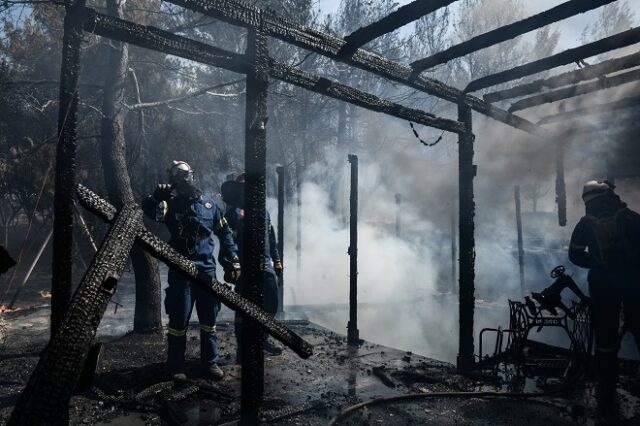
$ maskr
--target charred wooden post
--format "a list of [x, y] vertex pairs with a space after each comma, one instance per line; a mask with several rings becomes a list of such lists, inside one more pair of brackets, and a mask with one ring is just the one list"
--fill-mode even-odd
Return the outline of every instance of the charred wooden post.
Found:
[[[266, 200], [266, 143], [268, 64], [267, 39], [259, 27], [248, 31], [246, 55], [250, 65], [247, 71], [246, 85], [245, 146], [246, 185], [245, 190], [245, 205], [244, 259], [242, 296], [261, 307], [264, 302], [264, 260], [266, 229], [265, 230]], [[262, 403], [264, 390], [264, 374], [263, 333], [253, 321], [242, 321], [242, 349], [241, 355], [242, 367], [241, 392], [241, 425], [253, 425], [258, 423], [258, 411]]]
[[475, 266], [475, 226], [474, 222], [475, 208], [473, 182], [477, 170], [473, 163], [474, 151], [474, 136], [472, 132], [472, 115], [471, 108], [460, 102], [458, 109], [458, 120], [466, 124], [467, 132], [459, 136], [459, 273], [459, 352], [457, 358], [457, 371], [468, 371], [474, 368], [474, 321], [475, 299], [474, 294]]
[[[278, 188], [278, 202], [277, 231], [277, 246], [282, 264], [284, 265], [284, 218], [285, 196], [285, 169], [283, 166], [279, 166], [276, 171], [277, 171], [278, 180], [277, 184]], [[278, 300], [278, 317], [284, 317], [283, 298], [284, 290], [283, 292], [284, 284], [284, 273], [279, 277]]]
[[429, 57], [415, 61], [411, 65], [415, 73], [420, 73], [428, 69], [474, 52], [511, 39], [547, 25], [596, 8], [616, 0], [571, 0], [538, 14], [477, 36], [435, 54]]
[[[142, 229], [135, 242], [147, 250], [154, 256], [182, 274], [206, 292], [217, 298], [223, 303], [233, 310], [241, 313], [245, 317], [252, 320], [261, 326], [263, 330], [288, 347], [301, 357], [305, 359], [312, 355], [312, 347], [305, 341], [286, 327], [276, 321], [260, 307], [250, 302], [224, 284], [211, 277], [197, 268], [194, 263], [178, 253], [166, 243], [145, 229]], [[79, 200], [84, 207], [107, 222], [112, 222], [117, 210], [112, 206], [82, 185], [78, 185], [76, 191]]]
[[576, 119], [591, 115], [610, 115], [615, 118], [619, 110], [631, 109], [640, 107], [640, 96], [631, 96], [619, 100], [607, 103], [601, 104], [590, 105], [568, 111], [561, 112], [543, 117], [538, 122], [538, 124], [546, 124], [562, 122], [569, 120]]
[[71, 300], [72, 280], [73, 216], [73, 189], [75, 185], [76, 132], [81, 50], [84, 0], [65, 0], [66, 12], [64, 26], [59, 105], [58, 128], [58, 139], [56, 155], [53, 238], [51, 320], [51, 337], [55, 335], [61, 325]]
[[522, 110], [533, 107], [591, 93], [634, 82], [640, 80], [640, 70], [635, 70], [608, 77], [603, 77], [597, 80], [590, 82], [559, 89], [545, 93], [525, 98], [513, 103], [509, 110], [511, 112]]
[[451, 228], [451, 290], [452, 294], [458, 294], [457, 277], [458, 249], [457, 244], [456, 221], [456, 203], [454, 198], [451, 204], [451, 218], [450, 222]]
[[640, 42], [640, 26], [618, 34], [575, 48], [569, 49], [560, 53], [497, 73], [474, 80], [466, 87], [465, 92], [472, 92], [511, 81], [560, 66], [565, 65], [613, 50], [631, 45]]
[[516, 214], [517, 241], [518, 253], [519, 274], [520, 280], [521, 293], [524, 298], [525, 292], [525, 281], [524, 258], [523, 238], [522, 223], [521, 207], [520, 186], [515, 186], [514, 189], [515, 206]]
[[296, 162], [296, 195], [297, 193], [296, 202], [296, 285], [301, 285], [302, 265], [302, 174], [303, 174], [301, 162], [301, 156]]
[[546, 89], [553, 89], [576, 84], [583, 81], [600, 78], [608, 74], [635, 67], [640, 65], [640, 53], [636, 53], [622, 57], [607, 60], [597, 64], [587, 66], [578, 70], [567, 72], [544, 79], [540, 79], [511, 88], [493, 92], [482, 95], [485, 102], [495, 102], [507, 99], [526, 96], [540, 92]]
[[447, 6], [457, 0], [416, 0], [406, 5], [402, 6], [395, 11], [389, 14], [383, 18], [367, 26], [362, 27], [345, 37], [346, 44], [341, 49], [339, 55], [351, 55], [359, 48], [369, 42], [383, 35], [394, 31], [399, 28], [439, 9]]
[[357, 297], [358, 271], [357, 264], [358, 242], [358, 157], [355, 155], [349, 155], [348, 160], [351, 165], [350, 211], [350, 242], [348, 252], [350, 259], [350, 282], [349, 305], [349, 320], [347, 328], [347, 340], [349, 345], [360, 345], [359, 331], [357, 325]]
[[397, 193], [395, 194], [396, 212], [396, 223], [395, 225], [396, 237], [400, 237], [401, 233], [401, 194]]
[[566, 200], [565, 169], [564, 171], [565, 144], [561, 142], [558, 142], [556, 150], [556, 179], [555, 184], [556, 196], [556, 200], [558, 211], [558, 222], [559, 226], [564, 227], [567, 223]]
[[82, 372], [99, 324], [109, 301], [116, 289], [118, 280], [124, 268], [135, 239], [142, 226], [142, 211], [132, 203], [124, 206], [115, 221], [74, 296], [65, 318], [58, 331], [47, 346], [27, 384], [15, 406], [8, 425], [61, 425], [68, 424], [68, 405]]

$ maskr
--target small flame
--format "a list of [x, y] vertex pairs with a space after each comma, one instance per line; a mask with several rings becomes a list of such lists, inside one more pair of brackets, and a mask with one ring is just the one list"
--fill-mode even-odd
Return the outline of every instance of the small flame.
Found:
[[0, 304], [0, 314], [6, 313], [15, 312], [23, 310], [23, 308], [18, 308], [16, 307], [12, 308], [8, 306]]
[[45, 299], [51, 299], [52, 297], [52, 295], [50, 291], [41, 290], [40, 293], [41, 296]]

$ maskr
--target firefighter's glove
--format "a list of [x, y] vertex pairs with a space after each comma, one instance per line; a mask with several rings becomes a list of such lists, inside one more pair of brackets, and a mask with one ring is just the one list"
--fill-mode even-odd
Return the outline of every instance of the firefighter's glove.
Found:
[[234, 259], [226, 270], [225, 269], [224, 279], [227, 283], [236, 284], [239, 280], [241, 273], [241, 269], [240, 264], [238, 259]]
[[172, 185], [168, 184], [158, 184], [155, 190], [154, 189], [153, 197], [156, 201], [160, 202], [163, 201], [167, 201], [171, 198], [171, 194], [173, 189]]
[[274, 262], [274, 267], [276, 276], [278, 277], [282, 277], [283, 273], [283, 265], [281, 261], [279, 260], [278, 260]]

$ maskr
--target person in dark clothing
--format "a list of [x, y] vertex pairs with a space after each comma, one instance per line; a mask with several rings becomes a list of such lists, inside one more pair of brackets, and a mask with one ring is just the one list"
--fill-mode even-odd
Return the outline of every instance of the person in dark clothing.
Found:
[[590, 181], [585, 184], [582, 196], [586, 207], [586, 215], [580, 219], [572, 234], [569, 251], [569, 259], [578, 266], [589, 269], [588, 278], [591, 300], [592, 324], [595, 336], [596, 376], [597, 383], [596, 398], [601, 414], [608, 417], [614, 414], [616, 387], [618, 376], [618, 366], [617, 355], [622, 335], [620, 333], [620, 315], [621, 309], [624, 317], [623, 332], [628, 331], [632, 333], [640, 351], [640, 215], [628, 208], [614, 191], [614, 186], [606, 182]]
[[[195, 263], [196, 267], [214, 278], [216, 267], [214, 256], [215, 243], [213, 239], [214, 233], [220, 242], [220, 247], [218, 259], [227, 274], [238, 276], [240, 272], [238, 250], [233, 240], [232, 232], [228, 225], [221, 209], [213, 198], [203, 195], [195, 185], [191, 168], [186, 162], [174, 161], [169, 171], [171, 184], [161, 184], [141, 203], [145, 214], [156, 221], [165, 223], [171, 234], [169, 245]], [[176, 270], [170, 267], [168, 274], [168, 288], [166, 289], [165, 308], [169, 317], [167, 366], [174, 379], [184, 379], [183, 367], [185, 358], [186, 336], [190, 317], [195, 303], [200, 325], [201, 361], [204, 376], [214, 380], [222, 379], [224, 373], [217, 365], [219, 357], [215, 328], [217, 315], [221, 307], [220, 301], [191, 282]]]
[[[282, 275], [282, 264], [277, 247], [277, 243], [274, 229], [267, 210], [265, 217], [267, 232], [265, 240], [264, 264], [264, 308], [266, 312], [274, 316], [278, 309], [278, 277]], [[242, 247], [244, 226], [244, 175], [240, 174], [236, 179], [222, 183], [221, 191], [223, 200], [227, 205], [225, 217], [233, 233], [234, 239], [239, 249], [241, 266], [244, 260]], [[265, 337], [264, 342], [265, 352], [270, 355], [278, 355], [282, 353], [282, 349], [271, 342], [269, 338]], [[235, 329], [238, 348], [238, 363], [240, 359], [241, 344], [240, 343], [241, 315], [235, 314]], [[235, 284], [236, 292], [242, 294], [242, 278], [234, 282], [232, 278], [225, 277], [226, 281]]]

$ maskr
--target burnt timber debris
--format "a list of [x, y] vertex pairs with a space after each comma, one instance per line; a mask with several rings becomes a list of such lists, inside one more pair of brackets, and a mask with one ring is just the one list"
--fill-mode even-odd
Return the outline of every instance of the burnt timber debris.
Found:
[[637, 43], [640, 41], [640, 28], [634, 28], [618, 34], [575, 48], [566, 50], [566, 51], [501, 72], [491, 75], [483, 77], [469, 83], [464, 92], [473, 92], [547, 70], [557, 67], [575, 62], [594, 56]]
[[[290, 330], [274, 320], [260, 308], [249, 302], [225, 285], [200, 272], [193, 263], [182, 256], [153, 234], [143, 228], [136, 237], [136, 242], [158, 259], [170, 265], [191, 279], [207, 291], [215, 295], [226, 305], [242, 313], [260, 324], [262, 328], [275, 338], [289, 347], [301, 357], [306, 358], [312, 355], [312, 347]], [[87, 188], [81, 185], [77, 185], [77, 193], [80, 203], [88, 210], [107, 222], [112, 222], [116, 214], [116, 209]]]
[[359, 48], [371, 41], [383, 35], [391, 32], [397, 29], [439, 9], [446, 7], [457, 0], [416, 0], [408, 4], [400, 7], [395, 11], [389, 14], [383, 18], [367, 26], [358, 29], [344, 38], [346, 43], [341, 49], [339, 54], [345, 56], [351, 55]]
[[563, 86], [576, 84], [582, 81], [600, 78], [608, 74], [620, 71], [640, 65], [640, 53], [636, 53], [618, 58], [610, 59], [597, 64], [589, 65], [577, 70], [564, 73], [544, 79], [537, 80], [511, 88], [493, 92], [483, 95], [484, 100], [491, 103], [517, 97], [521, 97], [539, 92], [548, 89], [558, 88]]
[[429, 57], [413, 62], [411, 66], [416, 74], [438, 65], [485, 48], [514, 38], [518, 36], [550, 24], [588, 11], [613, 2], [617, 0], [570, 0], [553, 8], [530, 17], [496, 29], [468, 40], [437, 53]]
[[512, 104], [508, 111], [518, 111], [549, 103], [557, 102], [562, 100], [571, 98], [618, 86], [640, 80], [640, 71], [635, 70], [612, 76], [606, 76], [594, 81], [563, 88], [522, 99]]
[[[556, 144], [556, 188], [559, 224], [566, 224], [566, 199], [564, 177], [564, 145], [558, 140], [566, 134], [541, 126], [561, 118], [547, 118], [535, 123], [512, 113], [525, 108], [569, 98], [638, 80], [637, 71], [605, 78], [605, 74], [640, 65], [638, 54], [611, 60], [576, 71], [485, 96], [484, 100], [466, 93], [487, 88], [638, 42], [640, 33], [638, 28], [474, 81], [463, 91], [418, 74], [425, 69], [482, 48], [490, 46], [567, 17], [590, 10], [613, 1], [570, 1], [533, 17], [487, 33], [407, 66], [364, 50], [362, 46], [380, 36], [453, 2], [449, 1], [414, 1], [379, 21], [355, 31], [343, 39], [295, 23], [251, 5], [232, 0], [169, 0], [174, 4], [249, 29], [247, 53], [238, 54], [154, 28], [103, 15], [85, 7], [84, 0], [66, 1], [60, 93], [59, 136], [57, 147], [52, 298], [51, 344], [40, 363], [44, 365], [56, 350], [54, 344], [73, 320], [75, 297], [82, 297], [81, 291], [71, 300], [73, 197], [75, 182], [75, 153], [81, 35], [84, 31], [247, 75], [246, 153], [249, 237], [245, 243], [249, 250], [250, 265], [246, 274], [253, 286], [247, 286], [245, 297], [259, 306], [261, 302], [258, 255], [264, 247], [264, 226], [261, 222], [265, 205], [266, 85], [270, 77], [371, 110], [458, 134], [459, 158], [459, 310], [460, 322], [458, 370], [468, 372], [477, 366], [474, 353], [475, 261], [475, 208], [473, 182], [475, 175], [472, 110]], [[77, 186], [78, 195], [85, 207], [114, 224], [110, 236], [122, 231], [121, 250], [111, 247], [107, 238], [83, 282], [88, 288], [100, 289], [108, 295], [105, 283], [114, 288], [121, 270], [122, 254], [135, 241], [161, 259], [177, 268], [232, 306], [256, 321], [244, 321], [250, 349], [243, 352], [243, 378], [242, 386], [243, 423], [256, 422], [263, 397], [263, 360], [261, 335], [264, 329], [303, 357], [311, 356], [311, 347], [297, 335], [266, 316], [257, 306], [247, 303], [221, 283], [204, 277], [191, 265], [141, 226], [135, 209], [127, 205], [119, 215], [112, 207], [82, 186]], [[458, 120], [450, 120], [385, 100], [371, 94], [273, 60], [267, 50], [267, 37], [272, 37], [456, 104], [458, 108]], [[507, 111], [488, 103], [530, 94], [591, 79], [598, 81], [545, 93], [518, 101]], [[74, 363], [81, 365], [96, 332], [88, 329]], [[112, 275], [105, 278], [99, 264], [109, 250], [115, 250], [118, 257], [110, 267]], [[615, 101], [613, 108], [625, 109], [636, 106], [637, 98]], [[51, 380], [41, 373], [43, 367], [38, 367], [31, 380]], [[55, 391], [56, 398], [68, 401], [70, 385], [64, 392]], [[62, 370], [53, 369], [71, 383], [78, 379]], [[18, 404], [23, 404], [34, 385], [30, 383]], [[50, 417], [64, 423], [66, 410]], [[95, 310], [104, 312], [105, 301], [99, 298]], [[166, 410], [175, 412], [170, 401], [165, 401]], [[358, 274], [352, 268], [352, 280]], [[132, 224], [125, 231], [124, 222]]]

